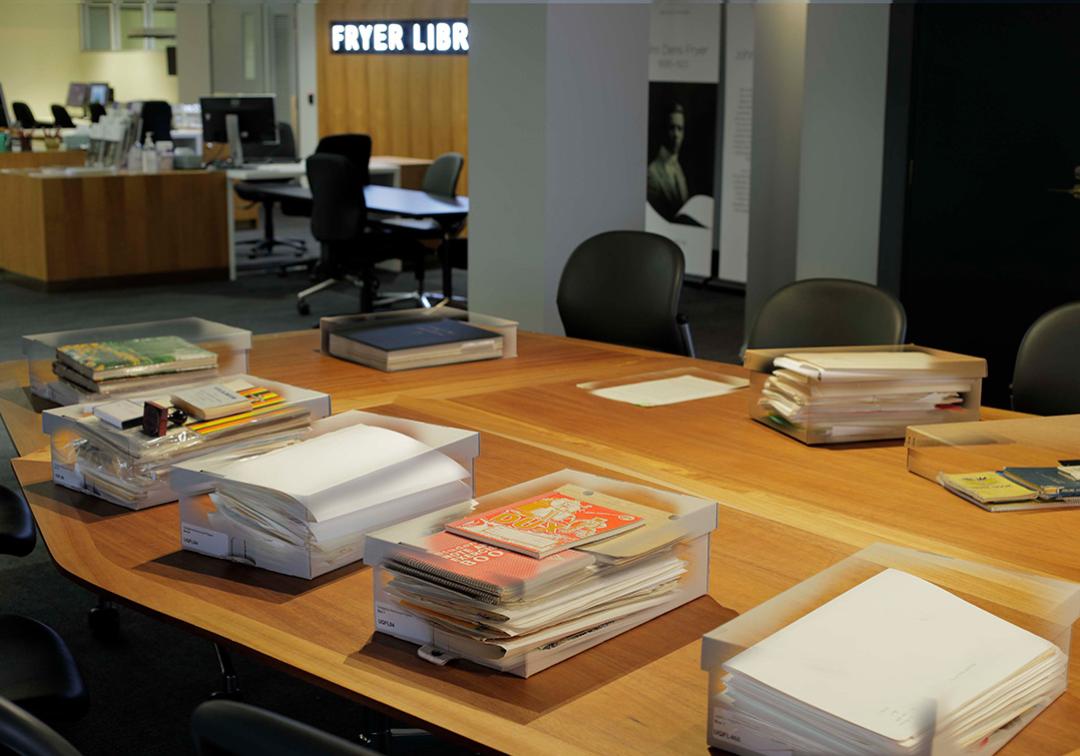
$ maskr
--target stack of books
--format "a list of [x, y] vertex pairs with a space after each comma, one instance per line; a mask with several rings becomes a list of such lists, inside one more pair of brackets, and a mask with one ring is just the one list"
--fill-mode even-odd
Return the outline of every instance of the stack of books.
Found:
[[1068, 658], [1057, 645], [975, 606], [931, 583], [891, 567], [859, 584], [724, 662], [723, 690], [715, 694], [712, 729], [713, 743], [739, 754], [856, 754], [993, 753], [1066, 689]]
[[110, 396], [126, 393], [153, 391], [165, 387], [208, 378], [216, 374], [218, 355], [175, 336], [154, 337], [70, 344], [57, 347], [53, 371], [58, 378], [80, 391]]
[[206, 455], [177, 464], [172, 471], [172, 484], [180, 494], [182, 548], [284, 574], [310, 579], [362, 559], [367, 532], [448, 507], [463, 515], [471, 508], [473, 463], [479, 451], [479, 436], [476, 432], [352, 411], [314, 422], [306, 440], [253, 457], [236, 460], [235, 455]]
[[988, 511], [1008, 511], [1067, 508], [1080, 506], [1080, 478], [1076, 477], [1075, 467], [1062, 466], [1058, 467], [1006, 467], [999, 471], [987, 471], [971, 473], [939, 474], [938, 480], [946, 489]]
[[968, 420], [973, 401], [976, 408], [981, 378], [971, 368], [986, 368], [981, 360], [960, 361], [921, 351], [798, 351], [786, 353], [772, 360], [772, 370], [762, 386], [757, 402], [765, 420], [779, 427], [797, 430], [809, 438], [835, 442], [904, 437], [907, 425]]
[[447, 520], [454, 513], [440, 512], [368, 535], [368, 561], [376, 566], [375, 624], [378, 630], [420, 644], [420, 656], [441, 664], [457, 657], [524, 678], [706, 593], [708, 577], [708, 533], [715, 527], [716, 503], [694, 497], [669, 493], [573, 471], [562, 471], [481, 499], [478, 513]]
[[[43, 412], [43, 430], [52, 436], [51, 451], [54, 482], [104, 499], [131, 509], [140, 509], [178, 499], [168, 480], [170, 466], [182, 460], [224, 450], [227, 454], [241, 456], [257, 454], [303, 439], [313, 419], [330, 414], [330, 398], [325, 394], [240, 374], [216, 383], [180, 385], [162, 393], [134, 395], [124, 399], [69, 406]], [[185, 405], [187, 412], [175, 412]]]

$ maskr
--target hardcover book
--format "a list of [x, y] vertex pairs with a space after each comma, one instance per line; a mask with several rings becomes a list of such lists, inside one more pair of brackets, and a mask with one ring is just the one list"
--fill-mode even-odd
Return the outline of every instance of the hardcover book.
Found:
[[616, 535], [645, 524], [643, 516], [616, 507], [621, 501], [593, 491], [571, 491], [564, 488], [491, 510], [448, 524], [447, 531], [540, 559], [556, 553]]
[[375, 320], [371, 325], [331, 334], [329, 338], [329, 348], [332, 355], [387, 371], [497, 358], [503, 355], [502, 335], [457, 320], [428, 318], [420, 321], [414, 319], [390, 325], [380, 325]]
[[147, 338], [63, 345], [57, 348], [57, 360], [74, 371], [94, 381], [134, 376], [197, 370], [217, 367], [217, 354], [201, 348], [179, 337], [167, 336]]

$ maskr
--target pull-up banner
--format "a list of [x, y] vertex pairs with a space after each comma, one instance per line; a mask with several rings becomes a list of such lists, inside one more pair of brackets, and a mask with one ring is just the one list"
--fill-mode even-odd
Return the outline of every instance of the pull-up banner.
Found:
[[650, 20], [648, 164], [645, 229], [674, 240], [684, 252], [686, 273], [708, 277], [711, 272], [715, 214], [714, 187], [720, 44], [721, 9], [718, 2], [686, 2], [654, 0]]
[[467, 18], [451, 19], [426, 19], [349, 21], [333, 21], [330, 25], [330, 49], [333, 54], [386, 55], [467, 55], [469, 48]]

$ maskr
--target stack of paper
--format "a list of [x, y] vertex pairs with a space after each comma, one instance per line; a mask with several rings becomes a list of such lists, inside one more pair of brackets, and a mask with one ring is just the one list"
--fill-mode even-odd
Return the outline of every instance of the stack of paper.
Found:
[[165, 386], [172, 386], [215, 375], [218, 362], [218, 355], [176, 336], [103, 341], [61, 345], [57, 348], [53, 371], [57, 377], [81, 391], [97, 393], [107, 396], [138, 391], [152, 391]]
[[173, 392], [207, 388], [218, 384], [195, 384], [176, 387], [166, 393], [134, 396], [121, 403], [132, 412], [119, 419], [112, 410], [122, 404], [114, 401], [71, 406], [43, 412], [43, 429], [52, 435], [53, 478], [61, 485], [87, 492], [131, 509], [139, 509], [178, 499], [169, 482], [170, 466], [187, 459], [225, 450], [232, 455], [251, 456], [294, 442], [305, 435], [313, 419], [329, 414], [330, 404], [328, 395], [240, 374], [221, 381], [220, 386], [245, 397], [248, 406], [241, 411], [208, 420], [173, 414], [162, 435], [149, 435], [141, 423], [115, 422], [128, 419], [151, 402], [169, 411]]
[[[463, 513], [472, 508], [472, 453], [458, 455], [461, 462], [406, 433], [363, 423], [364, 413], [348, 412], [313, 425], [312, 438], [247, 459], [200, 458], [180, 466], [174, 471], [181, 498], [182, 537], [186, 548], [291, 575], [310, 578], [362, 558], [365, 533], [453, 504]], [[475, 433], [453, 429], [442, 429], [463, 439], [475, 440]]]
[[1027, 722], [1065, 690], [1068, 658], [1051, 642], [1007, 622], [930, 583], [898, 570], [888, 568], [725, 662], [725, 690], [717, 694], [716, 727], [739, 753], [850, 754], [901, 754], [977, 752], [993, 753], [1019, 725]]
[[941, 422], [962, 409], [965, 395], [973, 390], [977, 379], [952, 373], [954, 364], [924, 352], [858, 352], [792, 352], [773, 360], [773, 372], [764, 384], [759, 402], [776, 420], [841, 440], [857, 440], [861, 437], [903, 436], [907, 425]]
[[564, 484], [541, 494], [442, 526], [418, 519], [371, 535], [368, 549], [376, 549], [381, 570], [376, 599], [377, 628], [439, 650], [442, 660], [458, 657], [525, 677], [697, 596], [707, 587], [707, 533], [715, 516], [715, 504], [683, 496], [683, 505], [699, 516], [680, 516], [666, 510], [604, 493], [599, 486]]

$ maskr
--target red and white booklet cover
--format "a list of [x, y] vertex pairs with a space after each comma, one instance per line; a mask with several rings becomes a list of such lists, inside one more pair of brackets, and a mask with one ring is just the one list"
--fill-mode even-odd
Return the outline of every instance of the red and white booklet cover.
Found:
[[565, 486], [532, 498], [480, 513], [448, 524], [446, 531], [540, 559], [562, 551], [620, 534], [645, 524], [642, 515], [614, 508], [621, 501], [596, 492]]

